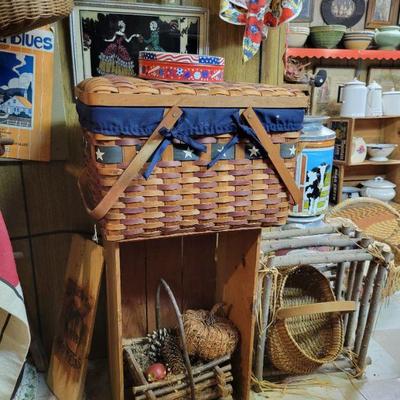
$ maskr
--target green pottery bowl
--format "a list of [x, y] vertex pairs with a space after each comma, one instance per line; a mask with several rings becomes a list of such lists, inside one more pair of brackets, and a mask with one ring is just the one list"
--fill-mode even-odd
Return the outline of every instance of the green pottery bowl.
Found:
[[342, 39], [344, 34], [346, 30], [346, 27], [341, 25], [327, 25], [323, 26], [316, 26], [310, 28], [310, 36], [311, 42], [315, 48], [323, 48], [332, 49], [336, 47]]

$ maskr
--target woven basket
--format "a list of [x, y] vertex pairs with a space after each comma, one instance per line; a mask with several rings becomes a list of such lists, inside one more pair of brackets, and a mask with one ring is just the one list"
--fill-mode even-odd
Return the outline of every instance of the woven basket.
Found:
[[14, 0], [10, 1], [0, 1], [0, 37], [4, 37], [29, 31], [54, 22], [62, 18], [66, 17], [71, 13], [73, 6], [73, 0]]
[[277, 287], [278, 292], [277, 319], [269, 331], [267, 342], [268, 355], [274, 367], [281, 371], [294, 374], [309, 373], [325, 363], [334, 361], [339, 355], [343, 349], [344, 333], [340, 311], [354, 311], [354, 302], [336, 301], [328, 279], [312, 266], [301, 266], [288, 269], [279, 276]]
[[[246, 228], [285, 224], [289, 210], [289, 197], [299, 200], [301, 195], [293, 179], [296, 163], [294, 152], [286, 158], [281, 158], [280, 153], [284, 147], [295, 149], [299, 138], [299, 131], [267, 133], [251, 106], [276, 109], [285, 105], [289, 108], [299, 109], [303, 117], [303, 108], [307, 103], [307, 98], [302, 92], [262, 85], [199, 84], [187, 85], [175, 83], [153, 82], [133, 78], [108, 76], [86, 80], [77, 87], [79, 113], [87, 145], [87, 173], [80, 185], [92, 196], [88, 203], [97, 205], [93, 208], [87, 206], [89, 214], [101, 221], [104, 235], [108, 241], [152, 237], [176, 234]], [[176, 152], [180, 145], [184, 152], [191, 149], [174, 138], [166, 148], [147, 180], [141, 175], [148, 166], [147, 160], [163, 145], [165, 138], [160, 132], [167, 130], [169, 132], [187, 116], [187, 110], [211, 110], [216, 121], [222, 106], [234, 110], [244, 109], [240, 123], [249, 124], [246, 128], [259, 138], [268, 153], [266, 158], [246, 156], [246, 149], [253, 144], [247, 136], [240, 134], [238, 141], [231, 149], [232, 157], [223, 157], [210, 168], [209, 163], [232, 139], [233, 135], [229, 131], [216, 134], [199, 136], [195, 132], [191, 138], [206, 149], [195, 159], [177, 158]], [[139, 108], [165, 107], [164, 118], [150, 136], [130, 137], [119, 133], [114, 125], [110, 126], [108, 134], [98, 133], [104, 125], [108, 126], [107, 108], [103, 106], [128, 108], [133, 112]], [[118, 160], [102, 163], [103, 153], [112, 152], [121, 156]], [[97, 110], [102, 122], [88, 123], [93, 107]], [[275, 112], [278, 119], [281, 111]]]

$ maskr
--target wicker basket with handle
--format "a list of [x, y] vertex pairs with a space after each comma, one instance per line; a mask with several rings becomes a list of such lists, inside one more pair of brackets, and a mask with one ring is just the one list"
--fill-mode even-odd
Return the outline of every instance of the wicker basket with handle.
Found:
[[76, 89], [78, 113], [87, 143], [87, 169], [80, 181], [84, 199], [91, 193], [92, 201], [85, 201], [89, 215], [101, 221], [106, 240], [124, 240], [203, 231], [214, 231], [285, 224], [288, 213], [290, 197], [297, 203], [300, 199], [300, 193], [293, 178], [296, 161], [296, 148], [308, 98], [300, 91], [263, 85], [239, 84], [184, 84], [146, 81], [134, 78], [109, 76], [83, 81]]
[[71, 13], [74, 4], [72, 0], [14, 0], [10, 1], [0, 1], [0, 37], [4, 37], [29, 31], [54, 22], [61, 18], [66, 17]]
[[279, 276], [277, 285], [278, 297], [276, 320], [270, 329], [267, 340], [267, 348], [269, 357], [274, 367], [281, 371], [297, 374], [302, 373], [310, 373], [322, 365], [334, 361], [339, 356], [343, 348], [344, 336], [344, 329], [340, 312], [355, 311], [355, 303], [351, 301], [336, 301], [328, 279], [314, 267], [308, 265], [289, 268]]

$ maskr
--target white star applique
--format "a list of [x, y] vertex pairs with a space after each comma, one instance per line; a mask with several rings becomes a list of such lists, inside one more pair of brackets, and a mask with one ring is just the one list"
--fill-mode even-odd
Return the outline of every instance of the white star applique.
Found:
[[253, 147], [248, 149], [249, 153], [250, 153], [250, 157], [255, 157], [259, 156], [260, 151], [257, 147], [253, 146]]
[[294, 146], [290, 147], [289, 152], [290, 150], [290, 155], [295, 155], [296, 151], [296, 147], [293, 145]]
[[185, 157], [185, 159], [189, 158], [192, 159], [193, 157], [193, 152], [188, 146], [186, 150], [183, 150]]
[[103, 157], [105, 153], [106, 152], [101, 152], [100, 148], [97, 148], [97, 150], [95, 154], [96, 154], [96, 159], [99, 160], [103, 161]]
[[[219, 149], [217, 149], [218, 152], [221, 153], [222, 152], [224, 148], [223, 147]], [[226, 158], [227, 157], [226, 153], [223, 153], [222, 156]]]

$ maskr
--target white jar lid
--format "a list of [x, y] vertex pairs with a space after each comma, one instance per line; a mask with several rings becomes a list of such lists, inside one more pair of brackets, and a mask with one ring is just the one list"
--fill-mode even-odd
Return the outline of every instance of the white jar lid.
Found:
[[395, 184], [389, 181], [384, 179], [381, 177], [376, 177], [376, 178], [362, 182], [362, 185], [365, 187], [373, 188], [390, 189], [394, 188], [397, 186]]

